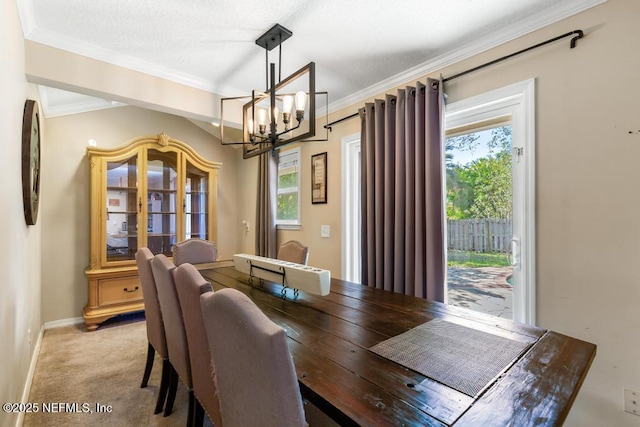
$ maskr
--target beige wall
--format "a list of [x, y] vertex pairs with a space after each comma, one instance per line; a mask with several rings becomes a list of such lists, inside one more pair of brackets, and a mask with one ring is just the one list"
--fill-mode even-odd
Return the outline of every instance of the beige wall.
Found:
[[134, 107], [120, 107], [48, 119], [45, 137], [48, 143], [43, 151], [43, 167], [42, 176], [44, 181], [42, 201], [42, 267], [44, 272], [42, 280], [42, 317], [44, 322], [56, 320], [80, 317], [84, 306], [87, 302], [87, 282], [84, 272], [89, 264], [89, 164], [85, 156], [88, 139], [95, 139], [100, 147], [117, 147], [138, 136], [159, 134], [163, 132], [190, 145], [200, 154], [207, 159], [223, 163], [218, 176], [218, 257], [227, 259], [237, 252], [239, 230], [237, 218], [239, 201], [236, 186], [236, 162], [239, 154], [233, 148], [223, 147], [209, 134], [186, 119], [172, 115]]
[[[0, 345], [0, 402], [20, 402], [28, 375], [31, 360], [40, 330], [40, 285], [41, 212], [35, 226], [27, 227], [24, 219], [21, 183], [21, 148], [22, 118], [25, 100], [29, 98], [38, 100], [35, 86], [27, 84], [24, 74], [24, 43], [15, 1], [1, 1], [0, 6], [0, 85], [0, 170], [0, 198], [2, 205], [0, 212], [0, 234], [4, 240], [0, 247]], [[17, 414], [7, 414], [3, 410], [0, 414], [0, 426], [16, 425]]]
[[[640, 51], [636, 45], [640, 37], [640, 2], [633, 0], [610, 0], [604, 4], [485, 53], [433, 73], [432, 77], [447, 76], [575, 29], [582, 29], [587, 34], [572, 51], [566, 39], [446, 84], [445, 90], [452, 102], [531, 78], [536, 78], [536, 165], [537, 317], [539, 326], [598, 344], [598, 354], [567, 421], [569, 426], [640, 426], [640, 417], [623, 412], [623, 388], [640, 391], [640, 271], [636, 268], [640, 258], [640, 228], [639, 224], [640, 196], [637, 166], [640, 155]], [[302, 229], [298, 231], [279, 231], [280, 240], [295, 238], [310, 245], [310, 264], [329, 269], [339, 278], [341, 269], [340, 224], [341, 220], [340, 139], [359, 131], [359, 119], [354, 119], [335, 126], [328, 143], [302, 143]], [[311, 205], [309, 191], [310, 155], [327, 150], [329, 167], [328, 205]], [[330, 121], [356, 112], [360, 104], [331, 115]], [[320, 239], [320, 224], [330, 224], [332, 233], [329, 239]], [[255, 192], [253, 182], [244, 182], [243, 192]], [[243, 169], [247, 172], [255, 166], [243, 162]]]

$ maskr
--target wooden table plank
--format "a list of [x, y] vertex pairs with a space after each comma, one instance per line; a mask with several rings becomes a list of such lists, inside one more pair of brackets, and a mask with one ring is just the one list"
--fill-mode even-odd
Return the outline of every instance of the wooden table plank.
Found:
[[596, 353], [596, 345], [553, 332], [547, 332], [516, 365], [512, 367], [496, 385], [490, 389], [456, 422], [454, 426], [505, 425], [522, 426], [526, 425], [545, 426], [558, 426], [562, 425], [579, 390]]

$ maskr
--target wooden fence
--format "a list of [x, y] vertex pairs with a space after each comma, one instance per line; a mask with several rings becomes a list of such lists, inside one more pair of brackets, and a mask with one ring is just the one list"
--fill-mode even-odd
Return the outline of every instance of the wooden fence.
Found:
[[475, 219], [455, 220], [449, 219], [447, 222], [447, 241], [449, 250], [457, 250], [478, 252], [501, 253], [506, 253], [508, 249], [508, 244], [511, 239], [511, 219]]

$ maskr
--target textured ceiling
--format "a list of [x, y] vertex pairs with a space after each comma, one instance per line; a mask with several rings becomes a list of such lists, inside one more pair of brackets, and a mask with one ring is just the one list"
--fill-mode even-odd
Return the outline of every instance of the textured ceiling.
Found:
[[[283, 77], [311, 61], [316, 61], [317, 89], [329, 91], [329, 101], [334, 107], [365, 93], [374, 86], [448, 56], [475, 53], [575, 13], [600, 2], [581, 0], [350, 0], [206, 0], [98, 0], [18, 0], [27, 38], [35, 41], [189, 84], [225, 96], [245, 94], [252, 89], [263, 89], [265, 85], [265, 51], [255, 44], [255, 40], [277, 22], [293, 32], [293, 36], [282, 44]], [[271, 62], [277, 62], [278, 49], [271, 51]]]

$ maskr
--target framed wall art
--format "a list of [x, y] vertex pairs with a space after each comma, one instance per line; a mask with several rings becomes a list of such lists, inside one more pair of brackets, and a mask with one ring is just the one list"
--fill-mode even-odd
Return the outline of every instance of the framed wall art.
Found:
[[327, 152], [312, 155], [311, 183], [312, 181], [312, 204], [318, 204], [327, 203]]

